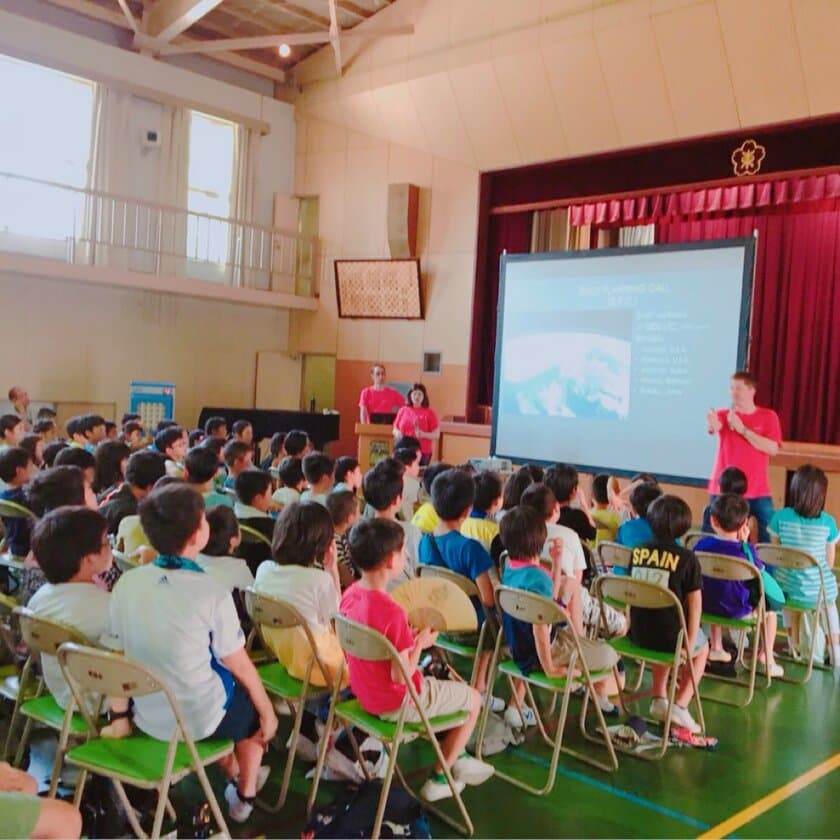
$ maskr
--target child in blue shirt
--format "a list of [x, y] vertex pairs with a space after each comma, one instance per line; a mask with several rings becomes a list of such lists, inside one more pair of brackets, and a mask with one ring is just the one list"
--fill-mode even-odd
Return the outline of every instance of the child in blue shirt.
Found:
[[622, 524], [618, 530], [616, 540], [619, 544], [634, 548], [652, 540], [654, 536], [650, 526], [646, 518], [648, 509], [652, 502], [661, 496], [662, 492], [660, 488], [651, 484], [643, 483], [634, 488], [629, 499], [633, 518]]

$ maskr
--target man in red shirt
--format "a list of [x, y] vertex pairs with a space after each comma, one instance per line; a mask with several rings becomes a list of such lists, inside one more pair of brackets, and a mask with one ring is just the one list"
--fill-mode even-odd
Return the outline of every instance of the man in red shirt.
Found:
[[719, 478], [724, 469], [731, 466], [741, 469], [747, 477], [747, 489], [744, 495], [749, 503], [751, 514], [757, 518], [759, 529], [759, 541], [766, 543], [770, 538], [767, 526], [774, 511], [769, 480], [769, 459], [778, 452], [782, 439], [780, 422], [777, 413], [771, 409], [755, 406], [756, 382], [747, 371], [739, 371], [733, 375], [730, 386], [732, 405], [730, 409], [710, 409], [706, 416], [708, 434], [719, 434], [719, 445], [713, 470], [708, 487], [712, 502], [720, 493]]
[[386, 373], [384, 365], [377, 363], [371, 367], [371, 376], [373, 385], [365, 388], [361, 391], [359, 402], [361, 423], [381, 423], [392, 424], [397, 413], [405, 403], [405, 397], [397, 390], [386, 385]]

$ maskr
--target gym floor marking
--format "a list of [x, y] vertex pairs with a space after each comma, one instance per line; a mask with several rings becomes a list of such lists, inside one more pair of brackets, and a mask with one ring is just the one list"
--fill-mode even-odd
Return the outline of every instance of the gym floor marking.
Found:
[[702, 834], [698, 836], [698, 840], [720, 840], [802, 790], [840, 766], [840, 753], [838, 753], [768, 794]]

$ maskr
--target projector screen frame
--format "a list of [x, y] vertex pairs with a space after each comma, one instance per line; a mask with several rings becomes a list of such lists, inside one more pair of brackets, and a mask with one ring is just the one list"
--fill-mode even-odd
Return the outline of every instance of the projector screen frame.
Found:
[[[556, 260], [573, 260], [680, 251], [721, 249], [744, 246], [744, 256], [736, 362], [733, 372], [747, 368], [751, 333], [752, 295], [755, 269], [756, 231], [753, 236], [680, 243], [673, 243], [591, 250], [509, 254], [504, 250], [500, 256], [496, 327], [496, 342], [494, 360], [494, 393], [490, 445], [491, 457], [505, 458], [515, 463], [530, 463], [547, 467], [558, 462], [552, 460], [530, 459], [525, 461], [521, 457], [496, 451], [501, 370], [501, 349], [504, 320], [504, 307], [507, 265], [511, 263]], [[593, 474], [605, 472], [618, 477], [630, 477], [639, 471], [592, 464], [571, 463], [578, 471]], [[708, 478], [657, 473], [657, 478], [664, 482], [705, 488]], [[698, 434], [702, 434], [702, 426], [698, 424]]]

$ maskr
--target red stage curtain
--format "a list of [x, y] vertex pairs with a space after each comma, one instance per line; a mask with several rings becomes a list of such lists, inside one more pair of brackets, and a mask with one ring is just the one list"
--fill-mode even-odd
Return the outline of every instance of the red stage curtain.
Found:
[[747, 236], [758, 230], [750, 360], [750, 367], [759, 382], [758, 400], [779, 412], [785, 439], [840, 444], [840, 201], [834, 199], [806, 209], [773, 207], [757, 213], [718, 218], [674, 217], [657, 222], [656, 243], [685, 242]]

